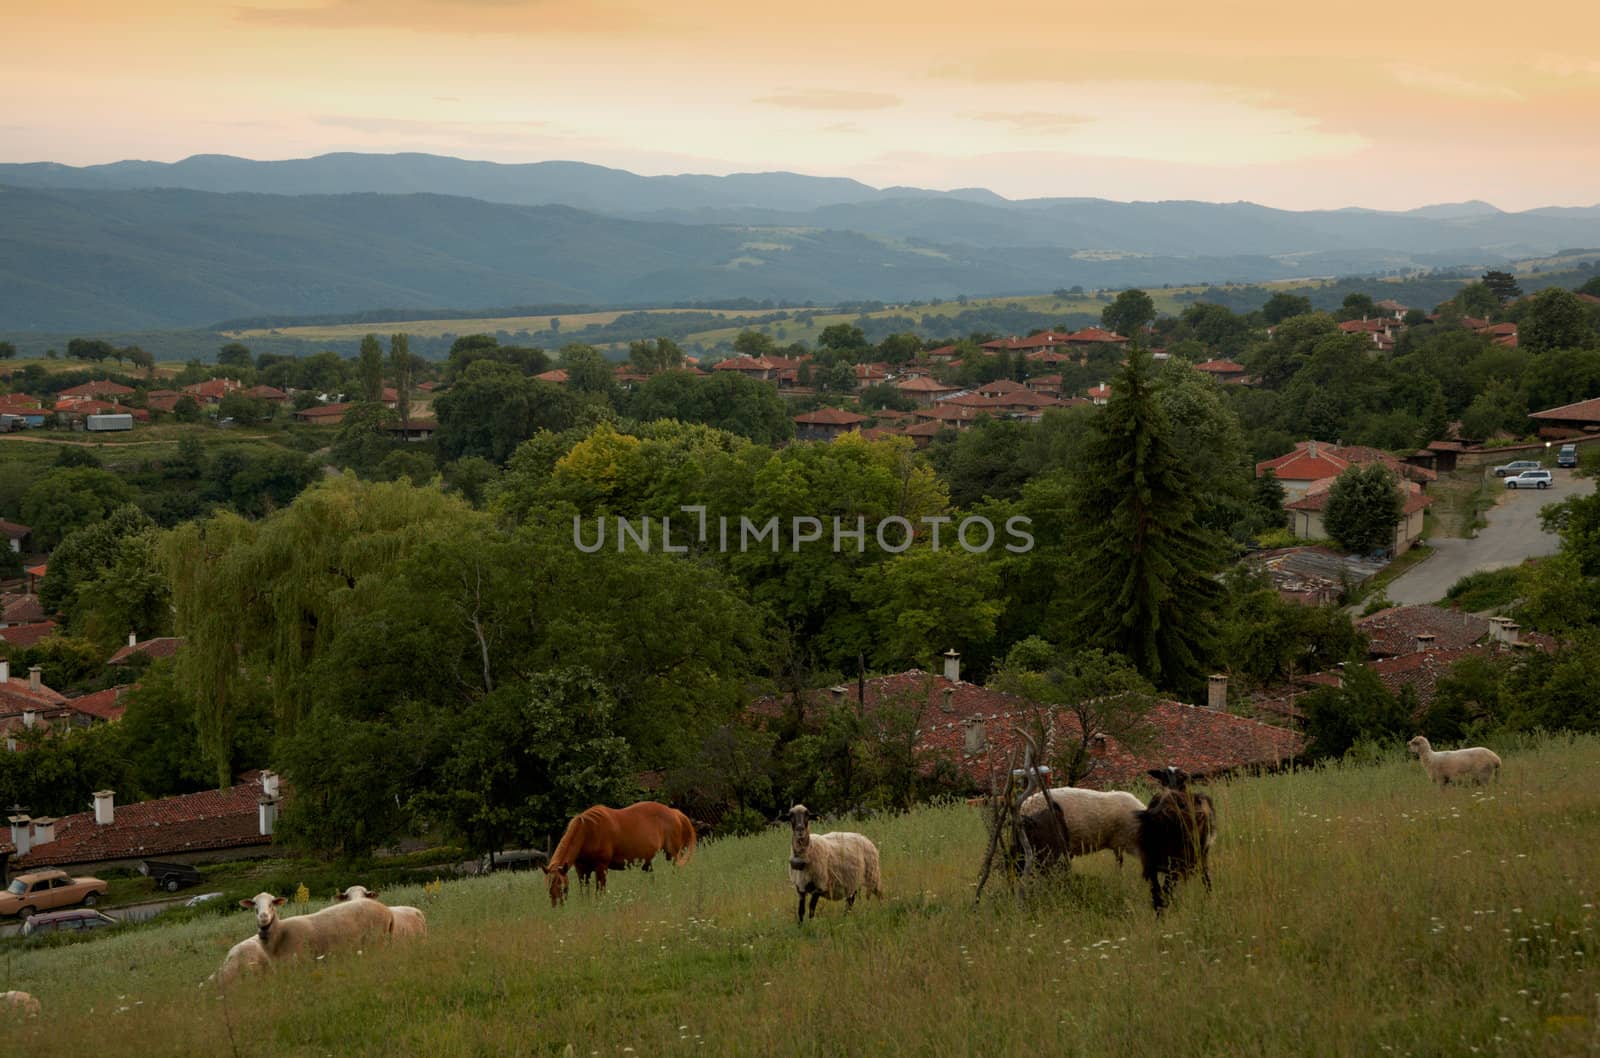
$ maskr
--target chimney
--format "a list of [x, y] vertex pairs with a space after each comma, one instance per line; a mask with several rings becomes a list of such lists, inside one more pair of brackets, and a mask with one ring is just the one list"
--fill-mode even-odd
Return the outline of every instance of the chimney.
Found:
[[258, 813], [259, 833], [263, 836], [271, 836], [274, 830], [278, 807], [277, 798], [263, 797], [258, 800]]
[[943, 689], [939, 708], [943, 713], [950, 714], [954, 712], [953, 698], [954, 688], [947, 687]]
[[127, 637], [127, 647], [132, 648], [137, 646], [137, 641], [136, 632], [130, 631]]
[[98, 826], [105, 826], [112, 825], [114, 821], [114, 791], [110, 790], [95, 791], [93, 805], [95, 816], [95, 821]]
[[28, 854], [31, 847], [30, 817], [25, 814], [11, 815], [8, 819], [11, 829], [11, 841], [16, 849], [15, 855], [19, 858]]
[[829, 688], [829, 692], [832, 696], [835, 702], [842, 702], [845, 698], [848, 689], [843, 685], [836, 685]]
[[1107, 752], [1107, 737], [1103, 734], [1096, 734], [1092, 740], [1089, 749], [1090, 755], [1095, 758], [1104, 758]]
[[9, 660], [4, 659], [0, 659], [0, 683], [9, 682]]
[[1415, 637], [1415, 647], [1417, 652], [1425, 652], [1432, 649], [1436, 637], [1433, 633], [1418, 633]]
[[50, 843], [55, 840], [54, 828], [57, 821], [55, 818], [46, 817], [33, 819], [33, 831], [32, 844], [34, 848]]
[[269, 770], [263, 770], [260, 777], [264, 796], [270, 798], [278, 798], [280, 794], [280, 778], [278, 774]]
[[960, 654], [951, 648], [943, 654], [944, 661], [943, 672], [944, 678], [953, 683], [960, 683]]
[[984, 720], [970, 719], [963, 723], [964, 733], [964, 753], [969, 756], [978, 754], [987, 748], [986, 728]]
[[1337, 663], [1334, 675], [1336, 688], [1342, 688], [1343, 684], [1343, 673], [1345, 666], [1344, 662]]
[[1306, 450], [1308, 455], [1312, 458], [1317, 458], [1318, 454], [1317, 441], [1313, 440], [1308, 441]]
[[37, 693], [42, 690], [42, 670], [40, 666], [35, 665], [29, 667], [29, 684], [30, 690]]
[[1496, 643], [1501, 643], [1505, 642], [1504, 626], [1509, 620], [1508, 618], [1497, 616], [1489, 619], [1489, 637], [1491, 642]]
[[1227, 708], [1227, 698], [1228, 676], [1220, 674], [1213, 674], [1208, 679], [1208, 690], [1207, 707], [1212, 710], [1225, 712]]
[[25, 728], [31, 729], [35, 727], [37, 720], [37, 713], [35, 709], [30, 706], [25, 708], [22, 714], [22, 721]]
[[1516, 647], [1520, 645], [1520, 624], [1507, 620], [1502, 627], [1502, 631], [1505, 638], [1504, 640], [1509, 646]]

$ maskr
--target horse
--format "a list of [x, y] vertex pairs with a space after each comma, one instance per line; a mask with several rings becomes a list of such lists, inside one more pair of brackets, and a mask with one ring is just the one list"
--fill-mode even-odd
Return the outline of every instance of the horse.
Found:
[[594, 874], [597, 894], [605, 891], [608, 870], [623, 869], [637, 861], [648, 871], [656, 854], [664, 851], [676, 867], [688, 863], [694, 852], [697, 838], [692, 821], [683, 813], [657, 802], [640, 802], [619, 810], [597, 804], [571, 819], [545, 870], [552, 907], [559, 907], [566, 897], [568, 869], [576, 868], [581, 882]]

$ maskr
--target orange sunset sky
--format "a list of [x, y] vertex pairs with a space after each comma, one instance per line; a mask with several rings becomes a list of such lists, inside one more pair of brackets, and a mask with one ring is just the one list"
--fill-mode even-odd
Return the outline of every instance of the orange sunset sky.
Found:
[[726, 0], [243, 0], [59, 0], [22, 9], [0, 4], [0, 161], [104, 162], [126, 158], [169, 160], [207, 151], [274, 159], [337, 151], [424, 151], [499, 161], [582, 160], [650, 173], [786, 170], [937, 188], [984, 186], [1013, 197], [1042, 195], [1250, 200], [1293, 209], [1353, 205], [1394, 208], [1480, 197], [1507, 209], [1600, 203], [1600, 3], [1552, 0], [1506, 3], [1360, 0], [1319, 6], [1242, 0], [899, 2], [828, 0], [788, 5]]

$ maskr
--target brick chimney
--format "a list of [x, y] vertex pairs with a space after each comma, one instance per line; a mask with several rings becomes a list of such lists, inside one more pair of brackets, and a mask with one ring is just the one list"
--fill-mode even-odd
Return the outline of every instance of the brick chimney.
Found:
[[943, 672], [944, 678], [953, 683], [960, 683], [960, 654], [953, 649], [945, 651], [944, 656]]
[[31, 818], [25, 813], [7, 817], [11, 828], [11, 841], [16, 849], [15, 856], [20, 857], [27, 855], [31, 847]]
[[1415, 648], [1417, 652], [1426, 652], [1432, 649], [1436, 638], [1435, 634], [1423, 632], [1419, 633], [1415, 636]]
[[32, 844], [34, 848], [50, 843], [55, 840], [54, 828], [57, 820], [51, 817], [33, 819], [33, 831]]
[[1227, 711], [1228, 676], [1220, 674], [1213, 674], [1208, 679], [1208, 685], [1207, 708], [1217, 711]]
[[36, 693], [42, 691], [42, 670], [40, 666], [35, 665], [29, 667], [29, 686], [30, 690]]
[[110, 790], [94, 791], [93, 798], [93, 806], [96, 824], [100, 826], [108, 826], [113, 824], [115, 811], [114, 798], [114, 791]]

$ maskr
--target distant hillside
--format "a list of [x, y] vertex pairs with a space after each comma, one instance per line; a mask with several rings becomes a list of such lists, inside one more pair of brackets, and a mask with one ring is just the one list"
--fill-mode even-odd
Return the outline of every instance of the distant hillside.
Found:
[[564, 207], [519, 207], [437, 195], [307, 195], [217, 194], [180, 190], [62, 192], [0, 187], [0, 331], [138, 330], [196, 326], [240, 317], [345, 313], [384, 307], [432, 308], [524, 304], [656, 305], [717, 298], [784, 299], [822, 303], [1045, 291], [1066, 286], [1123, 286], [1222, 280], [1258, 281], [1333, 271], [1325, 261], [1247, 256], [1081, 258], [1051, 247], [964, 247], [895, 240], [853, 232], [675, 224], [604, 217]]

